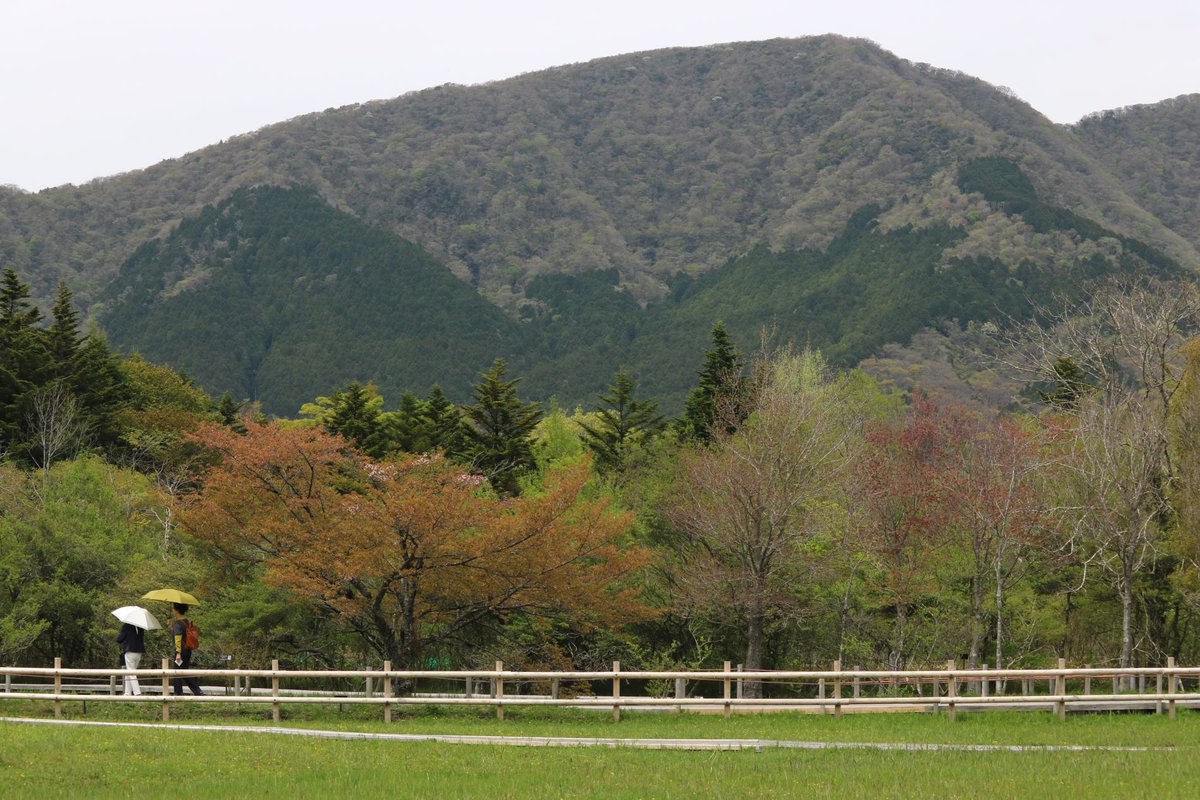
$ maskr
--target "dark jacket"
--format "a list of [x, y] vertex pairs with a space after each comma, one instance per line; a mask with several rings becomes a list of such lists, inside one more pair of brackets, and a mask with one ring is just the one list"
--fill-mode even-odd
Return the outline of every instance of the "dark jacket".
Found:
[[145, 653], [144, 640], [145, 631], [143, 629], [124, 622], [115, 640], [121, 645], [121, 653], [133, 652]]

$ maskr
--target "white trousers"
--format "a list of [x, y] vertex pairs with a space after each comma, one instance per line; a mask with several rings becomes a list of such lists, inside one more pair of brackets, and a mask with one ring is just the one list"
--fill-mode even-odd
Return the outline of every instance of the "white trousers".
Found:
[[[124, 677], [123, 686], [125, 695], [141, 695], [142, 693], [136, 676], [129, 675]], [[124, 652], [125, 669], [138, 669], [143, 654], [139, 652]]]

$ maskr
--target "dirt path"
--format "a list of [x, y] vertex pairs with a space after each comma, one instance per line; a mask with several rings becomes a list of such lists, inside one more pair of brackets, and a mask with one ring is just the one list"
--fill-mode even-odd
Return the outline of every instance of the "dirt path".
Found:
[[522, 746], [561, 747], [595, 747], [688, 750], [764, 750], [773, 748], [794, 749], [858, 749], [924, 751], [1134, 751], [1173, 750], [1168, 746], [1159, 747], [1092, 745], [1029, 745], [806, 741], [759, 739], [697, 739], [558, 737], [388, 733], [341, 731], [271, 726], [241, 726], [197, 724], [144, 723], [0, 717], [2, 723], [167, 729], [185, 731], [213, 731], [285, 735], [348, 740], [374, 740]]

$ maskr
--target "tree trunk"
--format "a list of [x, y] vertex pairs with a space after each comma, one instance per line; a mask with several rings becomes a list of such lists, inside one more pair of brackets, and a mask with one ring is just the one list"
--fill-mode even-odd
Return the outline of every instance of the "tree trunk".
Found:
[[890, 656], [890, 670], [902, 670], [905, 662], [904, 654], [907, 616], [907, 607], [905, 603], [897, 601], [897, 612], [894, 636], [894, 649]]
[[[995, 641], [995, 668], [1004, 669], [1003, 646], [1004, 586], [1002, 559], [1002, 549], [998, 546], [994, 577], [995, 623], [994, 631]], [[997, 681], [997, 690], [1002, 693], [1004, 689], [1003, 681]]]
[[[1122, 611], [1121, 644], [1121, 649], [1119, 665], [1122, 669], [1132, 667], [1132, 642], [1133, 590], [1131, 577], [1125, 569], [1126, 573], [1120, 587]], [[1132, 687], [1132, 676], [1122, 676], [1122, 686], [1127, 689]]]
[[981, 661], [982, 650], [987, 628], [984, 604], [984, 581], [981, 574], [976, 574], [972, 579], [972, 593], [971, 597], [972, 609], [972, 620], [971, 639], [968, 660], [968, 666], [972, 669], [977, 669]]
[[[745, 669], [750, 670], [757, 670], [762, 668], [762, 659], [764, 639], [764, 614], [759, 603], [754, 603], [749, 611], [749, 617], [747, 631], [747, 646], [745, 658]], [[761, 681], [745, 681], [744, 686], [744, 697], [757, 698], [761, 697]]]

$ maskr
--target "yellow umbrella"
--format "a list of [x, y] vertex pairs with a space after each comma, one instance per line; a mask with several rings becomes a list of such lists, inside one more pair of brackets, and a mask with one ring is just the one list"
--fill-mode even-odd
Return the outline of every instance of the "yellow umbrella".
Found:
[[150, 591], [143, 595], [141, 599], [158, 600], [175, 603], [179, 603], [191, 605], [197, 605], [201, 602], [191, 594], [176, 589], [168, 588], [163, 588]]

